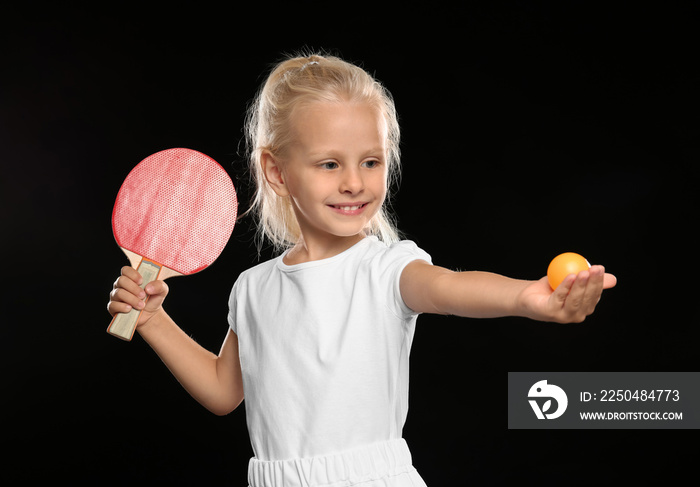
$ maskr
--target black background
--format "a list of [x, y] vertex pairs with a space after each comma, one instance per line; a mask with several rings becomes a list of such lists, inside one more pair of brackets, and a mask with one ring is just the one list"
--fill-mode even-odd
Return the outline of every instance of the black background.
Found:
[[[529, 280], [542, 276], [550, 259], [560, 252], [574, 250], [618, 276], [618, 288], [606, 292], [595, 314], [583, 324], [563, 326], [510, 318], [483, 321], [433, 316], [420, 317], [412, 355], [411, 404], [405, 432], [417, 468], [429, 485], [498, 485], [525, 481], [579, 484], [655, 485], [673, 481], [695, 461], [696, 431], [507, 431], [506, 371], [696, 371], [698, 335], [694, 275], [697, 269], [696, 200], [700, 91], [697, 55], [699, 13], [693, 2], [616, 4], [572, 1], [399, 4], [296, 2], [285, 7], [172, 2], [160, 8], [124, 4], [59, 7], [28, 3], [22, 11], [6, 12], [1, 21], [0, 108], [2, 253], [5, 258], [2, 300], [3, 442], [7, 447], [1, 476], [18, 484], [41, 478], [107, 484], [245, 485], [250, 449], [243, 408], [223, 418], [212, 416], [188, 397], [139, 337], [127, 344], [106, 334], [108, 292], [126, 259], [113, 241], [110, 220], [113, 202], [122, 180], [133, 166], [149, 154], [169, 147], [189, 147], [209, 154], [229, 170], [246, 209], [249, 193], [241, 148], [243, 113], [272, 63], [301, 48], [325, 49], [361, 64], [393, 91], [402, 127], [403, 181], [394, 203], [402, 230], [446, 268], [487, 270]], [[216, 352], [226, 332], [227, 296], [239, 272], [258, 262], [249, 220], [242, 220], [218, 263], [201, 274], [171, 280], [168, 313], [202, 345]]]

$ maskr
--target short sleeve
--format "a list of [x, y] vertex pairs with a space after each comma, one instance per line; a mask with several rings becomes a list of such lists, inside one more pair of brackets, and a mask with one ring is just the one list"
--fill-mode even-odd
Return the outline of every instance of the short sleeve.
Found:
[[228, 304], [229, 308], [228, 315], [228, 323], [231, 330], [238, 335], [237, 322], [236, 315], [238, 298], [239, 284], [239, 279], [234, 284], [231, 291]]
[[410, 263], [417, 260], [422, 260], [432, 264], [432, 260], [430, 255], [416, 245], [413, 241], [408, 240], [404, 240], [389, 246], [386, 251], [381, 253], [376, 256], [376, 260], [373, 264], [376, 279], [380, 282], [380, 289], [386, 289], [387, 304], [393, 313], [403, 319], [407, 319], [418, 314], [406, 305], [401, 295], [400, 286], [400, 277], [405, 267]]

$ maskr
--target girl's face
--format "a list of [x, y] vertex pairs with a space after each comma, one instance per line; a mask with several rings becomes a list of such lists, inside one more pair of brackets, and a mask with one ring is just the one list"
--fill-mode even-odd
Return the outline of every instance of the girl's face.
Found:
[[280, 182], [278, 194], [287, 193], [291, 200], [304, 239], [306, 243], [350, 238], [355, 240], [364, 235], [363, 230], [380, 209], [385, 199], [387, 191], [386, 125], [379, 111], [368, 104], [344, 102], [340, 103], [317, 102], [297, 109], [292, 115], [293, 141], [281, 157], [277, 170]]

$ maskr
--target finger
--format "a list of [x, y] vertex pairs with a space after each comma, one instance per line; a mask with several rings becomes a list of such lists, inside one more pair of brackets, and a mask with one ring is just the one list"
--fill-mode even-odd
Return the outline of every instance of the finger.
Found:
[[109, 300], [107, 307], [108, 312], [113, 316], [118, 313], [127, 313], [132, 310], [132, 306], [124, 302], [117, 301], [113, 301]]
[[590, 276], [590, 272], [587, 270], [579, 272], [576, 276], [570, 291], [566, 299], [565, 308], [567, 312], [573, 315], [578, 314], [582, 307], [586, 290]]
[[133, 280], [137, 285], [141, 285], [143, 281], [143, 277], [141, 275], [137, 270], [133, 268], [128, 266], [124, 266], [121, 270], [121, 276]]
[[576, 278], [576, 274], [571, 274], [567, 275], [554, 292], [551, 297], [554, 301], [556, 303], [556, 307], [559, 309], [563, 308], [571, 291]]
[[144, 310], [151, 312], [154, 312], [161, 307], [164, 300], [168, 293], [169, 288], [165, 282], [161, 280], [157, 280], [147, 284], [144, 288], [148, 296]]
[[131, 308], [142, 309], [145, 304], [146, 295], [145, 293], [138, 295], [136, 295], [123, 288], [117, 288], [110, 293], [110, 302], [119, 303], [125, 304]]
[[146, 292], [139, 286], [137, 282], [130, 278], [126, 276], [120, 276], [115, 283], [114, 290], [122, 289], [142, 299], [146, 298]]
[[120, 286], [120, 282], [124, 282], [127, 280], [133, 281], [138, 287], [142, 282], [142, 277], [137, 271], [133, 269], [128, 267], [124, 267], [119, 277], [114, 281], [113, 286], [113, 290]]
[[149, 296], [162, 295], [167, 295], [169, 289], [167, 284], [162, 280], [156, 280], [149, 283], [145, 286], [144, 290]]
[[604, 283], [603, 288], [605, 289], [609, 289], [615, 287], [617, 283], [617, 279], [615, 275], [607, 273], [605, 273], [604, 276]]
[[604, 268], [601, 266], [593, 266], [589, 271], [589, 278], [584, 293], [582, 301], [582, 310], [586, 316], [592, 314], [597, 304], [600, 300], [602, 294], [604, 282]]

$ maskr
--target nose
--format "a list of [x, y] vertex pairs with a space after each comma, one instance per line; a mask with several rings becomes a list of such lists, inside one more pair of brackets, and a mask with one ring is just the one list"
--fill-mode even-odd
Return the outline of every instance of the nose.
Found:
[[339, 190], [341, 193], [354, 194], [360, 193], [364, 188], [364, 181], [359, 168], [353, 167], [345, 167], [342, 172]]

